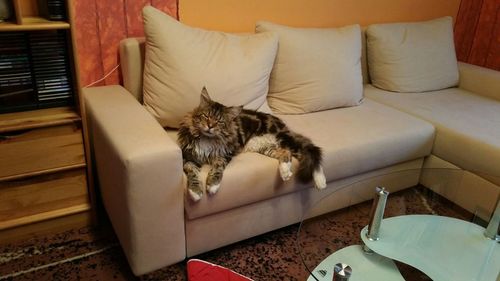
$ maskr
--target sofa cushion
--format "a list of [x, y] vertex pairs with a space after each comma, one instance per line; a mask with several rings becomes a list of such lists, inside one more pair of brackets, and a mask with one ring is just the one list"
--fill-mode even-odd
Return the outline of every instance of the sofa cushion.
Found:
[[359, 25], [355, 25], [338, 28], [294, 28], [266, 22], [258, 22], [256, 28], [257, 33], [271, 31], [277, 33], [279, 37], [279, 47], [275, 63], [271, 74], [268, 101], [273, 112], [283, 114], [294, 114], [318, 111], [334, 108], [358, 105], [362, 101], [363, 87], [361, 68], [361, 31]]
[[416, 116], [434, 124], [436, 128], [436, 138], [432, 153], [437, 156], [462, 168], [472, 171], [496, 176], [500, 176], [500, 102], [495, 100], [479, 96], [459, 88], [453, 88], [427, 93], [393, 93], [381, 90], [368, 85], [365, 89], [365, 94], [368, 98], [393, 107]]
[[377, 87], [390, 91], [401, 92], [420, 92], [437, 90], [458, 85], [459, 75], [454, 45], [452, 19], [450, 16], [425, 22], [382, 24], [370, 25], [367, 29], [367, 51], [368, 67], [372, 84]]
[[[422, 120], [368, 99], [360, 106], [330, 110], [300, 115], [279, 115], [283, 120], [295, 131], [311, 138], [313, 142], [322, 148], [324, 155], [323, 167], [328, 182], [399, 163], [420, 158], [430, 154], [435, 130], [432, 125]], [[196, 218], [296, 191], [305, 188], [314, 188], [312, 184], [303, 185], [296, 183], [293, 179], [283, 184], [278, 171], [278, 161], [274, 159], [255, 153], [242, 153], [233, 158], [225, 170], [219, 191], [213, 196], [204, 196], [199, 202], [191, 203], [188, 199], [185, 205], [187, 215], [190, 220]], [[293, 169], [298, 165], [294, 160]]]
[[184, 115], [199, 104], [201, 89], [206, 86], [213, 99], [229, 105], [243, 105], [250, 109], [257, 109], [261, 108], [265, 111], [269, 111], [266, 100], [268, 89], [268, 80], [274, 61], [277, 49], [278, 40], [276, 35], [269, 32], [255, 35], [235, 35], [226, 33], [204, 30], [187, 26], [151, 6], [143, 8], [143, 14], [145, 25], [146, 43], [143, 87], [144, 93], [143, 99], [145, 107], [159, 121], [161, 125], [176, 128]]

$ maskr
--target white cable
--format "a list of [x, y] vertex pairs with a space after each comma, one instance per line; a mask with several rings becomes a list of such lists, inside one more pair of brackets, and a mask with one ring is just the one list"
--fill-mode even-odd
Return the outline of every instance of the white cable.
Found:
[[90, 87], [104, 80], [105, 79], [115, 71], [120, 65], [119, 63], [118, 65], [117, 65], [109, 72], [103, 77], [102, 78], [87, 85], [82, 88], [85, 88]]

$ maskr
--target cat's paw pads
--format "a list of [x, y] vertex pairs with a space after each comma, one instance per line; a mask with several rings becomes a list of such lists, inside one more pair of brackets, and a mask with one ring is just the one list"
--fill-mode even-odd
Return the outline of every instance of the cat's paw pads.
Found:
[[215, 195], [213, 194], [217, 193], [218, 189], [220, 188], [220, 184], [213, 184], [215, 185], [211, 185], [207, 187], [207, 190], [210, 195]]
[[313, 173], [313, 177], [314, 183], [316, 188], [320, 190], [326, 188], [327, 184], [326, 183], [326, 178], [322, 168], [321, 166], [320, 168], [314, 171]]
[[282, 162], [281, 164], [280, 162], [279, 169], [280, 175], [283, 181], [287, 181], [290, 180], [293, 174], [291, 170], [292, 163], [290, 162]]
[[188, 189], [189, 198], [194, 202], [198, 202], [202, 197], [203, 194], [201, 193], [196, 192], [190, 189]]

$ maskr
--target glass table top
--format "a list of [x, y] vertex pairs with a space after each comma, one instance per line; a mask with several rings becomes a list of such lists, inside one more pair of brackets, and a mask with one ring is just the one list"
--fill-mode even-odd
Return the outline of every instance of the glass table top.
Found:
[[[402, 171], [364, 179], [344, 186], [339, 187], [307, 208], [297, 234], [297, 244], [303, 264], [310, 273], [309, 280], [332, 280], [336, 266], [340, 263], [350, 271], [350, 281], [390, 280], [412, 280], [495, 281], [499, 277], [500, 267], [500, 243], [485, 237], [484, 232], [492, 213], [480, 208], [471, 212], [465, 210], [426, 187], [419, 185], [401, 190], [393, 187], [391, 178], [419, 177], [421, 183], [423, 175], [432, 180], [433, 189], [439, 192], [446, 190], [449, 199], [460, 194], [460, 186], [468, 184], [461, 169], [423, 169]], [[367, 197], [375, 198], [375, 187], [380, 184], [389, 192], [378, 234], [379, 239], [375, 241], [368, 239], [367, 230], [374, 200], [365, 201]], [[487, 177], [495, 183], [500, 182], [499, 177]], [[352, 206], [344, 207], [342, 202], [347, 202]], [[454, 191], [458, 194], [448, 194]]]

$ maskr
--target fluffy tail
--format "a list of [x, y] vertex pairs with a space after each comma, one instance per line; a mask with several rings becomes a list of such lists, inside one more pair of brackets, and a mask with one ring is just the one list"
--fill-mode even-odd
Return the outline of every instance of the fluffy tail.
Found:
[[321, 166], [322, 158], [322, 152], [320, 148], [313, 144], [310, 139], [299, 134], [288, 131], [277, 134], [277, 137], [280, 142], [280, 145], [291, 150], [293, 156], [299, 160], [299, 166], [296, 172], [296, 177], [300, 182], [307, 183], [314, 179], [315, 183], [318, 188], [323, 188], [322, 184], [318, 184], [314, 174], [320, 174], [324, 176]]

